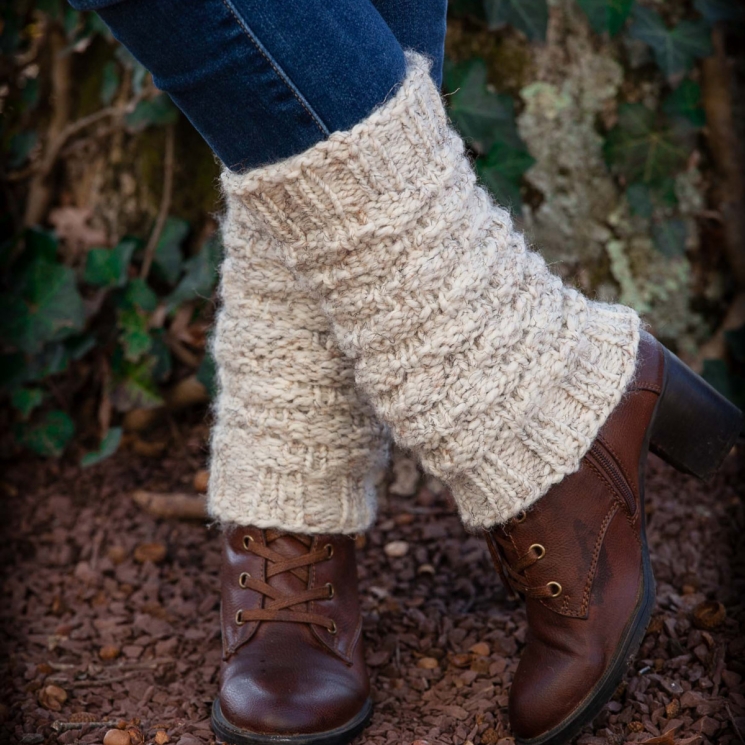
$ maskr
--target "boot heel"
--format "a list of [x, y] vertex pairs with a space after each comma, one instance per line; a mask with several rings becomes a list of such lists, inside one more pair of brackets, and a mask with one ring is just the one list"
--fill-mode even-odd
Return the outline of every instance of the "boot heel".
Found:
[[665, 349], [665, 372], [663, 389], [653, 424], [650, 442], [650, 450], [681, 472], [692, 474], [702, 479], [707, 479], [715, 473], [734, 444], [744, 423], [742, 412], [678, 359], [673, 353]]

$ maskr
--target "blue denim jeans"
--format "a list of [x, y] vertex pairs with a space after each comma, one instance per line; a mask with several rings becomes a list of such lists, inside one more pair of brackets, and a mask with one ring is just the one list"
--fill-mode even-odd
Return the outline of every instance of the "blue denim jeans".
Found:
[[69, 0], [77, 10], [96, 10], [115, 36], [152, 74], [156, 86], [168, 93], [227, 167], [239, 171], [274, 162], [298, 153], [328, 137], [330, 133], [351, 128], [393, 93], [405, 75], [404, 49], [413, 49], [433, 59], [432, 73], [438, 85], [441, 81], [447, 0]]

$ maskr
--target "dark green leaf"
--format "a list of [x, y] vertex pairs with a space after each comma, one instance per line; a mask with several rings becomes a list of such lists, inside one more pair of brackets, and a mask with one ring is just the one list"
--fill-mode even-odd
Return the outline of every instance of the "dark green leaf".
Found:
[[633, 7], [634, 0], [577, 0], [580, 6], [587, 16], [594, 31], [599, 34], [607, 32], [612, 36], [616, 35], [623, 27]]
[[159, 125], [172, 124], [178, 120], [178, 110], [167, 95], [163, 93], [152, 99], [141, 100], [132, 112], [126, 115], [125, 122], [128, 128], [135, 133], [153, 125]]
[[447, 65], [445, 72], [445, 87], [454, 93], [449, 97], [449, 115], [465, 139], [481, 153], [486, 153], [497, 140], [518, 148], [522, 145], [515, 123], [514, 102], [511, 96], [490, 92], [486, 86], [486, 67], [483, 60], [475, 59], [458, 65]]
[[217, 389], [217, 371], [215, 361], [208, 348], [196, 373], [196, 379], [203, 384], [212, 398], [216, 397]]
[[682, 21], [672, 30], [668, 29], [659, 14], [644, 6], [637, 4], [633, 11], [634, 21], [629, 31], [631, 37], [644, 42], [651, 47], [658, 65], [665, 75], [670, 78], [681, 75], [691, 69], [695, 59], [708, 56], [712, 53], [711, 30], [704, 21]]
[[137, 307], [144, 311], [149, 312], [155, 311], [158, 303], [158, 299], [156, 293], [147, 285], [146, 281], [141, 278], [130, 279], [126, 286], [122, 298], [122, 307]]
[[118, 69], [116, 64], [113, 60], [109, 60], [103, 67], [101, 91], [101, 102], [104, 106], [108, 106], [114, 98], [119, 87], [120, 81]]
[[102, 248], [95, 248], [90, 250], [87, 255], [84, 276], [84, 281], [95, 286], [104, 287], [124, 286], [127, 280], [128, 270], [132, 255], [138, 244], [135, 240], [128, 238], [123, 238], [114, 249]]
[[104, 460], [114, 454], [118, 448], [122, 437], [122, 427], [111, 427], [102, 440], [99, 450], [88, 453], [82, 457], [80, 463], [83, 468], [87, 468]]
[[20, 168], [27, 160], [32, 150], [37, 142], [37, 134], [35, 130], [24, 130], [14, 135], [10, 141], [7, 158], [8, 166], [12, 169]]
[[629, 186], [626, 191], [626, 197], [632, 212], [634, 214], [644, 218], [650, 218], [654, 210], [650, 189], [648, 185], [640, 183], [634, 183]]
[[132, 308], [120, 310], [118, 324], [121, 331], [120, 338], [124, 351], [125, 359], [130, 362], [137, 362], [151, 347], [152, 342], [148, 327], [148, 319], [137, 309]]
[[745, 22], [745, 7], [740, 0], [695, 0], [694, 5], [697, 10], [702, 14], [708, 23], [712, 25], [718, 22], [722, 22], [736, 24], [741, 24]]
[[39, 100], [39, 82], [38, 77], [26, 79], [21, 95], [22, 102], [27, 110], [35, 108]]
[[521, 212], [522, 208], [520, 189], [523, 175], [535, 162], [534, 158], [529, 154], [525, 148], [516, 149], [498, 141], [491, 148], [486, 158], [477, 162], [479, 176], [491, 192], [497, 202], [502, 205], [507, 206], [517, 213]]
[[172, 285], [176, 283], [182, 271], [183, 259], [181, 246], [189, 231], [189, 224], [184, 220], [173, 217], [168, 217], [156, 247], [153, 264], [156, 271], [165, 281]]
[[70, 268], [42, 259], [36, 259], [26, 267], [14, 288], [0, 297], [0, 336], [10, 345], [22, 351], [32, 353], [40, 351], [46, 342], [63, 339], [81, 330], [85, 322], [84, 305], [76, 286], [74, 273]]
[[725, 361], [718, 359], [704, 359], [702, 375], [706, 381], [738, 407], [742, 409], [745, 408], [745, 377], [729, 369]]
[[652, 227], [652, 235], [655, 246], [662, 254], [670, 258], [681, 256], [685, 253], [687, 233], [685, 223], [681, 220], [677, 218], [671, 218], [655, 223]]
[[43, 390], [38, 388], [26, 388], [22, 387], [14, 390], [11, 395], [11, 404], [21, 415], [26, 420], [31, 412], [43, 402], [45, 395]]
[[41, 420], [33, 424], [21, 424], [16, 427], [16, 439], [24, 446], [38, 455], [53, 457], [61, 455], [74, 433], [74, 423], [64, 411], [54, 410], [46, 413]]
[[725, 331], [725, 338], [728, 348], [734, 359], [741, 363], [745, 364], [745, 324], [737, 329]]
[[548, 20], [548, 8], [546, 0], [484, 0], [484, 7], [488, 23], [490, 28], [498, 28], [506, 24], [510, 25], [526, 34], [529, 39], [545, 40]]
[[626, 194], [632, 213], [645, 218], [650, 218], [655, 210], [673, 207], [677, 204], [677, 197], [675, 193], [675, 181], [671, 178], [665, 178], [654, 184], [634, 183], [627, 188]]
[[221, 246], [218, 238], [214, 236], [204, 243], [199, 252], [184, 263], [185, 273], [178, 285], [170, 295], [165, 299], [166, 306], [170, 312], [183, 303], [194, 298], [210, 299], [218, 276], [218, 269], [221, 256]]
[[26, 376], [28, 380], [42, 380], [52, 375], [58, 374], [65, 371], [68, 367], [70, 360], [70, 352], [65, 343], [52, 343], [46, 345], [41, 352], [34, 354], [28, 359], [26, 371]]
[[157, 386], [153, 378], [154, 359], [146, 357], [141, 362], [134, 364], [123, 362], [111, 397], [113, 406], [120, 412], [125, 412], [137, 408], [154, 408], [163, 404], [163, 400], [159, 394]]
[[682, 118], [699, 128], [704, 126], [706, 122], [705, 114], [701, 99], [701, 87], [695, 82], [687, 78], [663, 101], [663, 111], [672, 118]]
[[0, 354], [0, 389], [6, 390], [14, 388], [26, 379], [26, 357], [21, 353], [14, 353], [10, 354]]
[[58, 241], [54, 233], [42, 229], [37, 227], [34, 227], [27, 230], [25, 235], [26, 245], [26, 252], [31, 259], [41, 258], [51, 262], [56, 259], [58, 245]]
[[97, 345], [96, 337], [91, 334], [82, 334], [68, 338], [64, 344], [72, 360], [77, 360], [82, 358], [92, 349]]
[[629, 182], [656, 183], [672, 175], [683, 166], [687, 159], [688, 151], [681, 142], [682, 138], [673, 130], [657, 128], [654, 113], [641, 104], [625, 104], [620, 107], [618, 124], [609, 132], [604, 145], [604, 154], [609, 165], [618, 173], [624, 175]]
[[172, 366], [172, 357], [171, 352], [164, 339], [165, 335], [163, 329], [156, 329], [151, 333], [152, 339], [152, 346], [150, 351], [150, 355], [154, 361], [152, 371], [153, 379], [159, 383], [165, 382], [171, 374]]

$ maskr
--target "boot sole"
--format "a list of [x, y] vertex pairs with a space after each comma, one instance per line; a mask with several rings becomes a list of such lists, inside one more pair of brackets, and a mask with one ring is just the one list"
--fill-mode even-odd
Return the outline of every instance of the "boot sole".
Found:
[[664, 348], [665, 360], [663, 387], [648, 427], [639, 465], [640, 505], [642, 522], [643, 588], [633, 616], [626, 628], [617, 652], [604, 676], [577, 709], [560, 725], [538, 737], [530, 739], [515, 738], [516, 745], [562, 745], [576, 735], [597, 716], [616, 690], [643, 641], [654, 608], [656, 594], [646, 535], [645, 494], [645, 477], [647, 457], [650, 450], [681, 472], [707, 479], [715, 473], [737, 440], [743, 425], [743, 415], [740, 411], [679, 360], [674, 354]]
[[212, 708], [211, 722], [217, 741], [226, 745], [347, 745], [369, 724], [372, 714], [372, 700], [368, 699], [359, 714], [342, 727], [324, 732], [287, 735], [276, 735], [257, 733], [237, 727], [226, 720], [221, 710], [219, 699], [215, 699]]

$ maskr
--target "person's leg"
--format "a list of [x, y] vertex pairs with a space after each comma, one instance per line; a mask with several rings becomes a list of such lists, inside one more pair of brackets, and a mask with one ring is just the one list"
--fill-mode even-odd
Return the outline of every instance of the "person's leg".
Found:
[[[118, 40], [152, 73], [156, 86], [169, 94], [226, 166], [237, 171], [276, 161], [300, 152], [327, 138], [331, 132], [349, 129], [393, 93], [405, 75], [404, 51], [389, 27], [369, 0], [281, 0], [201, 0], [187, 3], [176, 0], [69, 0], [74, 8], [96, 10]], [[394, 14], [410, 38], [412, 26], [401, 13]]]
[[497, 207], [477, 181], [460, 138], [451, 127], [424, 58], [410, 54], [408, 75], [398, 91], [364, 120], [284, 162], [240, 174], [223, 173], [225, 192], [242, 200], [263, 231], [274, 236], [284, 263], [320, 301], [344, 353], [354, 360], [356, 381], [399, 443], [416, 453], [426, 468], [450, 485], [465, 524], [488, 532], [493, 555], [507, 583], [526, 597], [530, 633], [510, 696], [511, 725], [523, 745], [555, 745], [566, 740], [592, 718], [612, 694], [642, 639], [655, 596], [644, 529], [643, 474], [649, 445], [675, 466], [702, 476], [714, 471], [738, 436], [742, 414], [640, 330], [640, 320], [633, 309], [591, 301], [560, 281], [537, 253], [529, 251], [507, 212]]
[[437, 87], [441, 87], [443, 70], [447, 9], [447, 0], [371, 0], [376, 8], [393, 33], [402, 49], [417, 52], [429, 59], [431, 63], [430, 74]]

